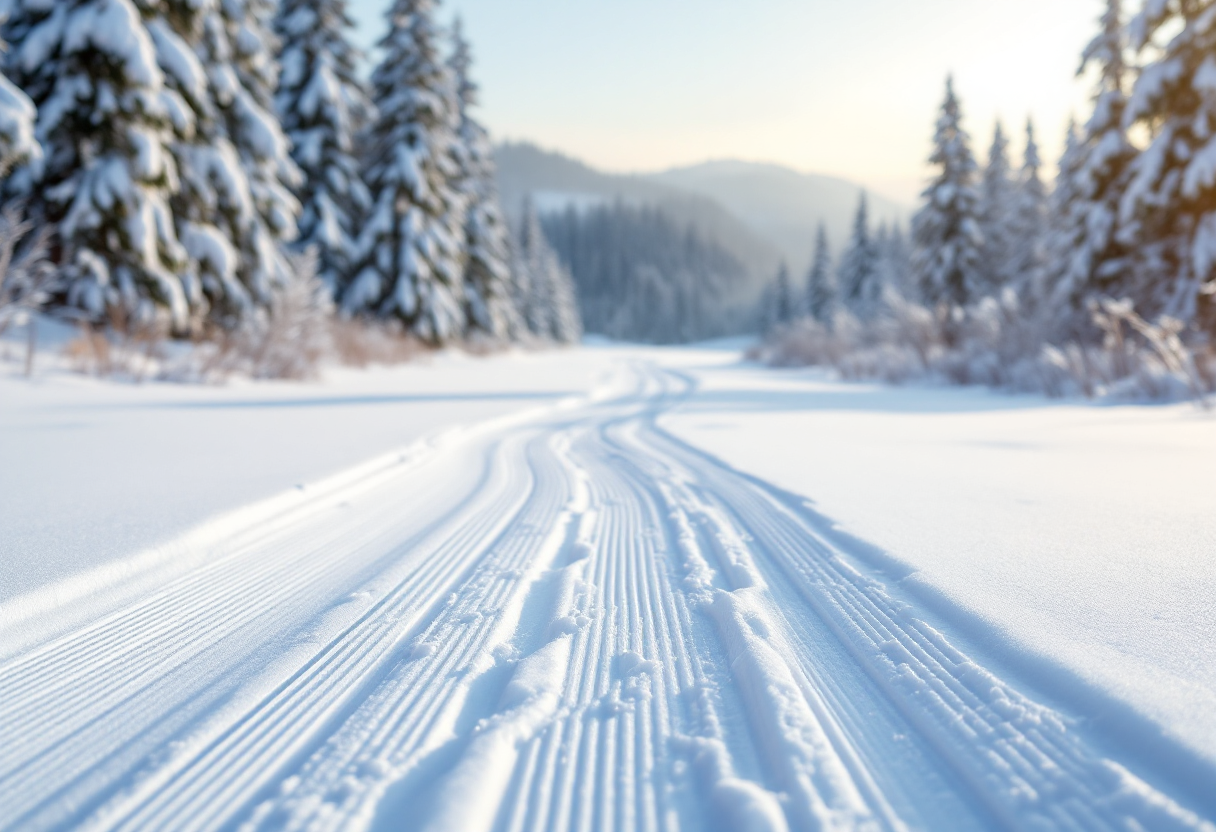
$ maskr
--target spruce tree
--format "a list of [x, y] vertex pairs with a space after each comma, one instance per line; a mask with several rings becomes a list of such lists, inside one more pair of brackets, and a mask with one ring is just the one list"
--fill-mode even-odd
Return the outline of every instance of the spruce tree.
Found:
[[1121, 0], [1109, 0], [1101, 21], [1101, 30], [1084, 51], [1078, 75], [1095, 65], [1100, 73], [1093, 112], [1080, 137], [1071, 126], [1051, 200], [1052, 229], [1046, 291], [1060, 324], [1072, 335], [1092, 329], [1088, 322], [1087, 301], [1098, 296], [1122, 297], [1131, 291], [1128, 248], [1119, 240], [1118, 213], [1136, 151], [1130, 141], [1123, 121], [1127, 110], [1126, 79], [1128, 72], [1126, 57], [1127, 38], [1121, 11]]
[[415, 335], [427, 342], [441, 343], [463, 336], [466, 326], [464, 277], [465, 197], [452, 185], [457, 173], [459, 110], [451, 70], [440, 54], [441, 33], [434, 19], [434, 0], [395, 0], [389, 12], [390, 31], [380, 43], [385, 56], [372, 75], [373, 97], [379, 115], [368, 137], [365, 179], [372, 193], [373, 209], [359, 241], [360, 262], [356, 276], [343, 294], [343, 305], [349, 311], [398, 316]]
[[169, 150], [174, 108], [138, 9], [128, 0], [12, 0], [4, 35], [12, 46], [4, 61], [7, 76], [27, 95], [39, 112], [36, 130], [46, 157], [15, 172], [6, 183], [11, 192], [28, 200], [28, 212], [35, 223], [54, 223], [57, 233], [56, 259], [66, 287], [60, 300], [96, 321], [111, 313], [146, 319], [162, 308], [175, 329], [185, 331], [198, 297], [180, 276], [188, 259], [175, 233], [168, 201], [178, 186], [177, 170]]
[[773, 296], [771, 316], [771, 328], [787, 324], [792, 321], [795, 315], [795, 307], [788, 265], [783, 261], [779, 267], [773, 286]]
[[[42, 161], [42, 149], [35, 135], [36, 109], [29, 97], [0, 73], [0, 178], [8, 174], [15, 166], [25, 164], [37, 167]], [[7, 45], [0, 39], [0, 54], [7, 50]]]
[[983, 281], [982, 291], [986, 294], [995, 294], [1003, 285], [1010, 283], [1014, 275], [1015, 245], [1013, 216], [1017, 202], [1015, 184], [1012, 176], [1008, 152], [1008, 143], [999, 120], [995, 126], [993, 140], [980, 185], [979, 222], [984, 244], [982, 265]]
[[1041, 176], [1041, 162], [1032, 121], [1028, 118], [1026, 128], [1026, 145], [1023, 165], [1018, 177], [1015, 203], [1011, 218], [1012, 255], [1008, 285], [1021, 291], [1026, 300], [1030, 300], [1042, 282], [1043, 252], [1047, 204], [1047, 192]]
[[937, 124], [930, 163], [939, 170], [923, 194], [924, 204], [913, 219], [913, 273], [923, 298], [930, 304], [964, 305], [981, 296], [983, 287], [982, 258], [983, 237], [978, 220], [978, 195], [975, 185], [977, 167], [969, 145], [969, 139], [961, 124], [961, 108], [953, 90], [952, 80], [948, 78], [945, 98]]
[[291, 268], [283, 246], [294, 237], [299, 206], [289, 189], [300, 177], [269, 100], [277, 70], [276, 42], [266, 25], [273, 7], [260, 0], [144, 0], [157, 57], [177, 106], [173, 152], [183, 184], [171, 202], [178, 232], [191, 256], [188, 273], [197, 276], [214, 322], [228, 327], [260, 309], [269, 309], [274, 289], [289, 283]]
[[831, 256], [825, 224], [821, 221], [818, 226], [813, 259], [807, 279], [805, 302], [806, 313], [819, 323], [830, 324], [833, 316], [836, 297], [835, 283], [832, 272]]
[[912, 284], [911, 269], [911, 250], [906, 236], [900, 223], [896, 222], [891, 227], [884, 247], [881, 253], [881, 259], [883, 275], [882, 282], [884, 287], [895, 291], [905, 298], [916, 296], [915, 288]]
[[290, 156], [290, 145], [275, 114], [274, 94], [278, 84], [277, 39], [273, 33], [273, 21], [277, 0], [222, 0], [220, 5], [232, 47], [231, 58], [240, 86], [231, 106], [226, 112], [229, 133], [248, 176], [258, 220], [250, 234], [252, 246], [246, 251], [254, 267], [248, 282], [258, 301], [267, 302], [272, 287], [290, 282], [292, 269], [285, 246], [296, 238], [301, 207], [291, 191], [301, 182], [302, 174]]
[[1086, 160], [1084, 139], [1074, 120], [1070, 119], [1066, 132], [1065, 147], [1058, 164], [1057, 176], [1048, 203], [1049, 230], [1045, 236], [1045, 255], [1044, 280], [1040, 300], [1045, 301], [1050, 322], [1056, 332], [1066, 338], [1074, 338], [1089, 326], [1085, 326], [1084, 301], [1091, 295], [1092, 253], [1084, 247], [1089, 234], [1087, 223], [1090, 207], [1082, 197], [1083, 184], [1081, 176]]
[[350, 41], [353, 25], [346, 0], [283, 0], [274, 27], [283, 46], [280, 55], [281, 71], [274, 105], [292, 147], [292, 158], [303, 173], [295, 193], [302, 206], [296, 245], [300, 249], [315, 247], [319, 262], [319, 275], [334, 291], [348, 279], [355, 253], [354, 239], [370, 205], [370, 197], [361, 177], [355, 138], [373, 119], [373, 106], [358, 73], [359, 53]]
[[869, 230], [867, 199], [863, 192], [860, 197], [849, 243], [841, 256], [838, 271], [839, 296], [841, 304], [860, 319], [865, 320], [873, 317], [880, 307], [883, 290], [879, 259], [879, 249]]
[[516, 305], [529, 332], [539, 339], [564, 343], [575, 343], [582, 337], [582, 323], [578, 309], [576, 293], [571, 275], [561, 263], [546, 237], [532, 199], [528, 198], [524, 202], [523, 215], [514, 258]]
[[522, 324], [511, 293], [510, 230], [502, 211], [497, 192], [495, 163], [488, 132], [472, 115], [472, 110], [478, 103], [478, 88], [471, 78], [472, 59], [469, 45], [464, 37], [461, 22], [457, 19], [453, 31], [454, 51], [450, 62], [456, 83], [460, 112], [458, 155], [459, 170], [457, 186], [466, 200], [465, 244], [467, 252], [465, 279], [467, 316], [470, 327], [494, 338], [510, 337], [519, 332]]
[[1121, 238], [1136, 247], [1135, 284], [1128, 287], [1142, 315], [1153, 317], [1165, 313], [1216, 332], [1216, 312], [1205, 295], [1216, 276], [1216, 58], [1216, 5], [1210, 0], [1154, 0], [1131, 22], [1131, 45], [1152, 57], [1142, 69], [1130, 97], [1126, 122], [1148, 130], [1152, 141], [1131, 163], [1130, 180], [1120, 206]]

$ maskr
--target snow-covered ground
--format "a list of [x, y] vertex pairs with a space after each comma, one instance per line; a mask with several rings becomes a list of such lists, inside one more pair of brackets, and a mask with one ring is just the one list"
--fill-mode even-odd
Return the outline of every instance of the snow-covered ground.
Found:
[[1070, 701], [1097, 734], [1150, 756], [1203, 794], [1216, 782], [1216, 415], [1190, 405], [1100, 407], [966, 389], [899, 388], [826, 382], [814, 371], [765, 371], [726, 360], [695, 369], [697, 388], [687, 403], [661, 421], [664, 427], [740, 469], [810, 500], [814, 511], [853, 539], [842, 544], [951, 625], [953, 635], [1011, 664], [1042, 688]]
[[1216, 420], [1189, 407], [1103, 408], [970, 391], [873, 388], [746, 366], [730, 350], [600, 347], [483, 359], [449, 355], [401, 368], [332, 373], [322, 384], [118, 385], [48, 371], [31, 384], [8, 365], [0, 384], [0, 828], [165, 829], [1208, 829], [1216, 812], [1216, 563], [1213, 558]]

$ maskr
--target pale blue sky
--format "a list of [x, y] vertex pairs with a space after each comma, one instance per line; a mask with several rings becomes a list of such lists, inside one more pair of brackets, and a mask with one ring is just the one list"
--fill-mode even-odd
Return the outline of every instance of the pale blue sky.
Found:
[[[529, 139], [613, 171], [644, 171], [724, 157], [783, 163], [804, 171], [841, 175], [910, 202], [925, 174], [924, 160], [946, 73], [953, 71], [979, 155], [985, 151], [998, 113], [1019, 139], [1026, 115], [1034, 113], [1046, 157], [1055, 160], [1070, 110], [1083, 116], [1089, 85], [1073, 81], [1080, 52], [1094, 31], [1103, 0], [448, 0], [440, 6], [445, 19], [459, 11], [475, 49], [477, 76], [483, 87], [483, 118], [497, 138]], [[380, 35], [387, 0], [351, 0], [366, 44]]]

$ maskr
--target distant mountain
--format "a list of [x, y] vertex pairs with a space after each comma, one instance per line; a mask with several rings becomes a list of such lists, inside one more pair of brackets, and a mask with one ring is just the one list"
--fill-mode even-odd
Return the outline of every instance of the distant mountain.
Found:
[[[862, 186], [838, 177], [802, 173], [779, 165], [728, 160], [711, 162], [644, 175], [618, 175], [602, 173], [575, 159], [525, 143], [507, 143], [496, 148], [500, 191], [508, 211], [515, 214], [525, 195], [532, 194], [543, 212], [564, 209], [567, 205], [586, 206], [619, 199], [631, 203], [658, 207], [675, 220], [697, 228], [766, 279], [773, 274], [782, 258], [799, 274], [809, 265], [816, 226], [820, 220], [825, 221], [836, 254], [847, 240]], [[902, 222], [906, 231], [912, 209], [880, 196], [868, 193], [872, 221]]]
[[532, 195], [542, 213], [562, 210], [570, 205], [585, 207], [619, 200], [639, 206], [655, 206], [676, 223], [693, 228], [729, 252], [745, 266], [759, 285], [770, 280], [784, 254], [774, 243], [760, 234], [713, 199], [648, 178], [602, 173], [575, 159], [525, 143], [507, 143], [497, 147], [495, 153], [501, 199], [508, 213], [517, 215], [525, 196]]
[[[711, 198], [779, 248], [791, 266], [799, 273], [805, 269], [811, 258], [815, 229], [819, 221], [825, 222], [837, 254], [848, 237], [862, 187], [855, 183], [835, 177], [802, 173], [779, 165], [733, 161], [714, 161], [644, 176], [644, 181]], [[902, 222], [906, 232], [911, 209], [869, 192], [868, 196], [871, 221]]]

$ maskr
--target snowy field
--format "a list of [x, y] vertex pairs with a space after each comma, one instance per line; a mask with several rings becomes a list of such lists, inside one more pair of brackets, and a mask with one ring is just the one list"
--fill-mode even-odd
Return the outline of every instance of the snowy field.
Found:
[[1216, 829], [1216, 512], [1216, 419], [1189, 406], [1108, 408], [957, 390], [895, 389], [825, 382], [810, 373], [749, 367], [730, 350], [597, 347], [481, 359], [448, 354], [402, 368], [333, 372], [321, 384], [247, 383], [218, 388], [108, 383], [48, 370], [29, 383], [11, 362], [0, 367], [0, 824], [3, 829], [748, 830]]

